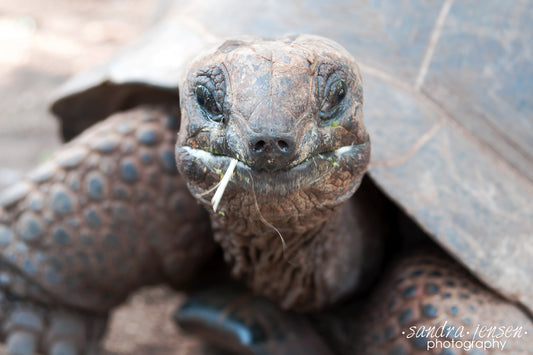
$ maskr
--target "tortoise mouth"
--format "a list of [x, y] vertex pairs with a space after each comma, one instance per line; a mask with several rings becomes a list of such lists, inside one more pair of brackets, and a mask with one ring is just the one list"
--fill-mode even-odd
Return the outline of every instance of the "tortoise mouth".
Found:
[[301, 163], [287, 170], [267, 171], [255, 170], [244, 162], [233, 157], [214, 154], [207, 151], [186, 146], [176, 146], [176, 157], [179, 170], [187, 179], [190, 184], [194, 184], [193, 189], [201, 193], [213, 188], [222, 178], [233, 159], [237, 160], [234, 172], [227, 189], [252, 191], [261, 194], [278, 194], [283, 196], [316, 184], [326, 184], [330, 182], [334, 185], [344, 184], [349, 185], [350, 180], [359, 180], [369, 161], [370, 151], [370, 140], [360, 144], [344, 146], [332, 151], [319, 153], [309, 157]]

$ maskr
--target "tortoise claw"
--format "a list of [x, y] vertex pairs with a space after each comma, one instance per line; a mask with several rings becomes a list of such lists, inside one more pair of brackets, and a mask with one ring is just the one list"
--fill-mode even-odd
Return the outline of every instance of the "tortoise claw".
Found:
[[7, 353], [10, 355], [32, 355], [35, 353], [37, 342], [37, 338], [35, 334], [29, 331], [23, 330], [16, 330], [9, 333], [7, 337]]
[[77, 347], [73, 341], [65, 340], [61, 340], [53, 343], [50, 349], [50, 355], [77, 355], [78, 353]]
[[4, 334], [8, 355], [32, 355], [38, 352], [49, 355], [67, 355], [90, 354], [95, 353], [98, 348], [98, 340], [103, 333], [106, 317], [96, 316], [89, 316], [63, 310], [59, 311], [49, 311], [29, 303], [9, 303], [6, 312], [7, 316], [4, 320], [0, 320], [0, 335]]
[[13, 311], [6, 320], [4, 326], [4, 330], [7, 335], [7, 344], [8, 354], [13, 355], [32, 355], [35, 351], [37, 347], [38, 335], [43, 331], [43, 318], [41, 312], [27, 308], [21, 308]]
[[213, 287], [194, 294], [175, 312], [174, 319], [181, 328], [223, 349], [236, 354], [253, 354], [257, 355], [276, 354], [289, 354], [328, 355], [332, 353], [315, 331], [306, 317], [302, 315], [281, 310], [273, 303], [262, 297], [252, 295], [249, 291], [240, 289], [234, 285]]
[[75, 355], [79, 353], [80, 349], [84, 349], [87, 335], [86, 327], [84, 321], [78, 316], [61, 312], [55, 312], [51, 317], [49, 330], [47, 336], [47, 340], [50, 355]]

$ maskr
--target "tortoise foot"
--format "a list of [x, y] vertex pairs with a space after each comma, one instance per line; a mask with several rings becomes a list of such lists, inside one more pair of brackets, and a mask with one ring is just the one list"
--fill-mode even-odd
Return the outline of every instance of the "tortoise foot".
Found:
[[225, 350], [239, 354], [289, 354], [293, 355], [304, 354], [332, 354], [311, 326], [305, 316], [289, 312], [285, 312], [269, 301], [264, 298], [253, 295], [248, 291], [233, 285], [220, 285], [193, 294], [183, 306], [176, 311], [174, 319], [180, 327]]

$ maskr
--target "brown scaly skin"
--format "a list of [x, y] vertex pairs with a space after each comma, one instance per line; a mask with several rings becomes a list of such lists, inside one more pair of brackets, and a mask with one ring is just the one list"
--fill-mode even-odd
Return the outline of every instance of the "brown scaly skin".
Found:
[[[240, 161], [223, 197], [218, 213], [211, 213], [212, 233], [206, 215], [186, 189], [184, 180], [177, 174], [172, 153], [179, 121], [164, 109], [141, 108], [109, 118], [65, 147], [54, 159], [30, 175], [25, 183], [11, 188], [3, 198], [0, 217], [0, 333], [11, 354], [30, 354], [36, 349], [53, 354], [73, 354], [90, 350], [103, 331], [107, 313], [138, 286], [166, 281], [182, 288], [198, 275], [198, 269], [213, 253], [212, 235], [221, 246], [235, 277], [242, 279], [256, 293], [266, 296], [284, 308], [307, 311], [319, 310], [341, 300], [348, 294], [365, 288], [379, 260], [379, 235], [373, 228], [375, 215], [366, 202], [350, 199], [362, 179], [371, 151], [363, 122], [361, 78], [353, 60], [341, 47], [327, 40], [305, 36], [274, 41], [229, 41], [210, 55], [193, 64], [181, 96], [183, 120], [176, 150], [177, 164], [193, 195], [210, 209], [211, 189], [225, 172], [232, 157]], [[327, 337], [339, 354], [409, 353], [421, 345], [401, 337], [401, 327], [430, 323], [442, 317], [452, 320], [508, 325], [518, 322], [532, 332], [531, 321], [522, 311], [476, 283], [461, 270], [436, 256], [408, 258], [371, 294], [367, 308], [359, 308], [351, 315], [345, 309], [339, 314], [319, 316], [331, 331]], [[313, 333], [301, 315], [277, 314], [277, 305], [258, 302], [251, 296], [233, 301], [227, 309], [222, 299], [213, 316], [227, 325], [232, 317], [244, 319], [244, 328], [257, 333], [257, 326], [263, 324], [263, 342], [255, 354], [310, 352], [329, 354], [321, 342], [304, 349], [297, 344]], [[519, 346], [532, 346], [529, 337], [507, 347], [507, 354], [516, 353]], [[284, 250], [274, 225], [287, 243]], [[256, 343], [243, 344], [248, 354]], [[202, 324], [203, 308], [197, 324]]]
[[[338, 354], [400, 355], [415, 354], [454, 355], [465, 354], [531, 354], [533, 350], [533, 343], [530, 336], [533, 326], [531, 318], [517, 306], [509, 302], [482, 285], [453, 260], [439, 251], [426, 247], [413, 252], [409, 252], [395, 260], [372, 292], [365, 298], [313, 316], [315, 325], [328, 341], [333, 349], [338, 349]], [[489, 326], [507, 330], [514, 336], [504, 337], [494, 337], [498, 341], [506, 341], [504, 349], [499, 348], [482, 350], [474, 348], [469, 352], [463, 347], [443, 345], [444, 341], [472, 341], [477, 328], [477, 340], [492, 341], [492, 337], [487, 335]], [[434, 327], [433, 333], [429, 333], [430, 327]]]
[[173, 152], [179, 120], [166, 109], [139, 109], [123, 114], [118, 114], [97, 125], [63, 148], [52, 160], [31, 173], [23, 183], [8, 190], [0, 208], [0, 332], [12, 350], [20, 347], [22, 353], [30, 353], [27, 339], [19, 335], [24, 332], [34, 335], [37, 348], [50, 352], [54, 344], [54, 325], [56, 311], [77, 310], [92, 316], [73, 318], [79, 329], [73, 336], [75, 347], [82, 349], [86, 344], [84, 339], [95, 340], [102, 332], [103, 321], [96, 330], [91, 318], [105, 319], [109, 310], [124, 300], [132, 291], [141, 286], [166, 281], [182, 288], [206, 259], [211, 256], [214, 247], [205, 213], [189, 194], [174, 164]]
[[[364, 335], [358, 340], [355, 353], [376, 354], [467, 354], [468, 352], [456, 347], [443, 352], [444, 348], [433, 341], [459, 340], [464, 341], [472, 340], [478, 327], [478, 340], [488, 341], [492, 340], [487, 331], [480, 331], [481, 327], [499, 327], [512, 328], [509, 334], [516, 334], [516, 336], [493, 338], [499, 341], [506, 341], [504, 349], [489, 349], [483, 353], [500, 354], [532, 354], [533, 346], [530, 335], [533, 330], [533, 324], [525, 313], [479, 283], [453, 260], [439, 253], [424, 251], [406, 256], [395, 263], [379, 287], [370, 297], [371, 301], [364, 308], [373, 310], [361, 322], [365, 327], [355, 334]], [[446, 333], [434, 333], [434, 337], [415, 333], [422, 327], [426, 329], [432, 326], [442, 327]]]
[[[317, 331], [327, 342], [333, 354], [346, 355], [385, 355], [432, 354], [436, 355], [483, 354], [533, 354], [533, 344], [530, 337], [533, 325], [528, 315], [515, 305], [507, 301], [482, 285], [453, 260], [432, 248], [424, 248], [417, 251], [405, 254], [396, 260], [369, 295], [349, 301], [327, 310], [307, 316]], [[228, 297], [225, 289], [215, 285], [199, 294], [195, 294], [176, 314], [176, 320], [184, 328], [227, 349], [240, 350], [242, 354], [282, 354], [293, 337], [302, 340], [298, 333], [302, 327], [289, 325], [302, 322], [301, 315], [282, 311], [260, 297], [252, 295], [233, 286], [233, 293]], [[494, 340], [506, 341], [504, 349], [472, 349], [470, 353], [461, 347], [433, 346], [431, 341], [470, 341], [477, 328], [478, 339], [493, 340], [481, 327], [503, 328], [513, 334], [508, 337], [495, 337]], [[427, 337], [423, 335], [408, 337], [410, 333], [433, 327], [450, 333], [434, 333], [437, 337]], [[248, 345], [237, 336], [243, 333], [233, 330], [234, 325], [241, 325], [253, 341]], [[211, 311], [211, 318], [206, 317], [206, 310]], [[223, 313], [229, 313], [223, 318], [219, 315]], [[308, 349], [301, 354], [310, 353]]]

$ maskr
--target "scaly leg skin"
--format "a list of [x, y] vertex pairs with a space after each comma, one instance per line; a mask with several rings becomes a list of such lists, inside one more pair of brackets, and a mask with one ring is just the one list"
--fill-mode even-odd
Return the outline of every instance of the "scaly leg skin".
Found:
[[52, 354], [73, 354], [89, 352], [105, 330], [107, 313], [140, 286], [167, 281], [178, 287], [185, 286], [199, 268], [212, 254], [214, 247], [206, 214], [189, 194], [184, 182], [177, 172], [174, 157], [174, 146], [180, 118], [162, 109], [140, 108], [115, 115], [89, 129], [58, 152], [51, 160], [34, 171], [22, 182], [8, 189], [0, 196], [0, 340], [6, 342], [10, 354], [31, 354], [36, 351]]
[[[405, 257], [395, 264], [371, 295], [368, 302], [351, 309], [352, 318], [343, 311], [343, 322], [328, 328], [329, 338], [335, 340], [335, 348], [342, 349], [341, 354], [440, 354], [444, 355], [461, 354], [533, 354], [533, 323], [529, 315], [516, 306], [483, 286], [454, 261], [441, 253], [430, 251]], [[482, 348], [486, 344], [496, 344], [496, 340], [500, 342], [499, 348]], [[509, 329], [508, 337], [502, 336], [502, 330]], [[492, 335], [489, 327], [506, 327], [496, 329]], [[502, 351], [501, 341], [506, 341]], [[478, 343], [464, 342], [472, 340]]]

